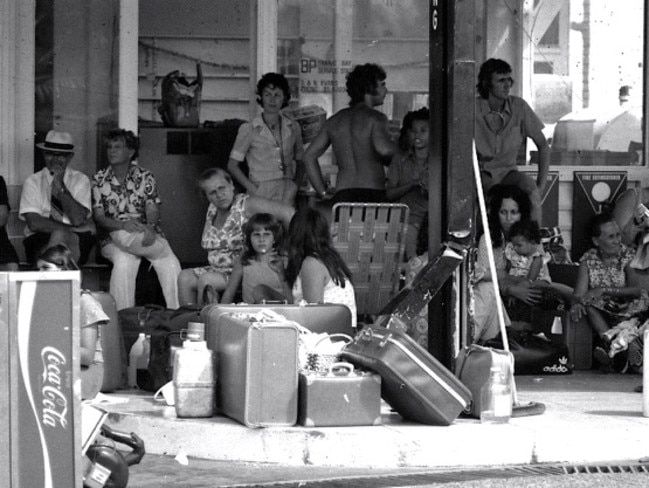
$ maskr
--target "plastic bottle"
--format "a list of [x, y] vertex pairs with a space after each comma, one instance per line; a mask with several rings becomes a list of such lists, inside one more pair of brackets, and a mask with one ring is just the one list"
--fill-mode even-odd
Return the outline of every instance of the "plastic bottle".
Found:
[[137, 387], [137, 372], [141, 358], [144, 354], [144, 350], [146, 338], [145, 333], [139, 333], [138, 338], [131, 348], [129, 355], [128, 372], [128, 386], [133, 387]]
[[480, 395], [481, 405], [480, 419], [482, 423], [507, 423], [511, 417], [513, 400], [510, 379], [508, 375], [508, 371], [497, 366], [491, 368], [489, 381], [482, 387]]
[[176, 413], [178, 417], [210, 417], [214, 415], [215, 392], [216, 380], [213, 351], [209, 350], [205, 341], [183, 341], [183, 347], [176, 351], [174, 360], [173, 381]]
[[143, 350], [142, 354], [138, 357], [137, 362], [137, 366], [136, 376], [138, 385], [148, 385], [150, 376], [149, 373], [148, 368], [150, 357], [150, 347], [151, 343], [150, 338], [152, 337], [148, 334], [146, 334], [143, 344]]

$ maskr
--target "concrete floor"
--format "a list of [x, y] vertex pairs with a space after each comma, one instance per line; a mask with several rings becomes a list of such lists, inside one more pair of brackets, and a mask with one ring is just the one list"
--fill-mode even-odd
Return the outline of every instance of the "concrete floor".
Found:
[[[477, 419], [459, 418], [448, 427], [427, 426], [404, 421], [385, 404], [382, 414], [383, 425], [372, 427], [343, 427], [315, 428], [293, 427], [250, 429], [230, 419], [218, 416], [207, 419], [177, 419], [173, 408], [153, 399], [151, 394], [121, 391], [107, 396], [116, 403], [102, 404], [110, 412], [108, 424], [119, 430], [136, 433], [144, 439], [150, 461], [166, 467], [166, 476], [188, 477], [192, 467], [199, 468], [193, 474], [208, 473], [214, 483], [206, 486], [228, 486], [239, 484], [389, 473], [405, 473], [434, 469], [465, 469], [469, 467], [532, 465], [547, 463], [595, 463], [619, 460], [637, 461], [649, 459], [649, 419], [642, 415], [643, 395], [632, 390], [642, 382], [638, 375], [602, 374], [596, 371], [577, 371], [567, 376], [516, 376], [519, 403], [542, 402], [546, 407], [545, 414], [514, 418], [506, 425], [483, 425]], [[142, 464], [131, 468], [144, 487], [146, 478], [160, 481], [161, 468], [148, 467], [146, 455]]]

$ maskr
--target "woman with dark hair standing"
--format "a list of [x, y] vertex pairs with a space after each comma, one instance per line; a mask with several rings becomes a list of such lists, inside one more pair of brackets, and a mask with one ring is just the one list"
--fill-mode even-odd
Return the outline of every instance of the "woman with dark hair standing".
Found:
[[291, 221], [289, 228], [289, 260], [286, 272], [286, 278], [292, 289], [294, 304], [304, 300], [308, 303], [334, 303], [346, 305], [350, 309], [352, 318], [352, 326], [356, 328], [357, 320], [357, 314], [354, 290], [351, 281], [351, 272], [339, 254], [332, 245], [328, 223], [321, 213], [311, 208], [306, 208], [297, 212]]
[[[531, 204], [524, 191], [514, 185], [495, 185], [489, 194], [488, 211], [488, 223], [490, 231], [495, 265], [501, 296], [514, 298], [526, 305], [532, 306], [538, 303], [542, 295], [542, 290], [532, 287], [527, 279], [507, 275], [507, 261], [505, 254], [506, 245], [509, 240], [509, 232], [513, 224], [523, 219], [530, 220]], [[476, 330], [474, 336], [475, 342], [483, 342], [497, 336], [500, 330], [498, 321], [497, 308], [493, 306], [496, 300], [489, 263], [486, 236], [482, 235], [479, 242], [474, 281]], [[505, 320], [509, 323], [509, 318], [505, 312]]]
[[[250, 122], [240, 126], [228, 163], [228, 170], [234, 179], [244, 187], [250, 195], [254, 195], [278, 201], [293, 206], [297, 192], [296, 177], [301, 180], [302, 168], [303, 147], [300, 124], [282, 114], [281, 110], [287, 106], [290, 99], [290, 89], [287, 79], [280, 73], [266, 73], [258, 82], [256, 92], [257, 101], [264, 111]], [[240, 166], [244, 159], [248, 164], [249, 176], [245, 175]]]

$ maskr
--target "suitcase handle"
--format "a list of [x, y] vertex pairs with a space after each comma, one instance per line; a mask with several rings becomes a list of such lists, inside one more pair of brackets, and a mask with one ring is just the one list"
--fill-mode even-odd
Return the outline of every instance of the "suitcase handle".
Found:
[[320, 344], [324, 341], [328, 339], [336, 338], [340, 338], [345, 339], [347, 343], [348, 343], [352, 342], [352, 338], [348, 335], [343, 333], [331, 333], [333, 334], [328, 334], [320, 339], [314, 344], [313, 349], [314, 352]]
[[329, 370], [327, 374], [330, 376], [351, 376], [354, 372], [354, 365], [348, 362], [334, 362], [329, 366]]
[[360, 340], [364, 340], [368, 342], [371, 342], [373, 338], [373, 330], [370, 328], [365, 327], [367, 328], [363, 328], [357, 336]]
[[[368, 342], [372, 342], [374, 338], [374, 331], [370, 328], [363, 328], [357, 336], [359, 340], [363, 340]], [[392, 336], [391, 332], [384, 335], [378, 334], [375, 336], [381, 340], [378, 345], [378, 347], [382, 348], [388, 343]]]

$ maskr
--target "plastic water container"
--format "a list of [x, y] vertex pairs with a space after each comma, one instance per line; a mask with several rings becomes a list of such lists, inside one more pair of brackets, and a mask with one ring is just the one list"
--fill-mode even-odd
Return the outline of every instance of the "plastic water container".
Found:
[[482, 423], [490, 423], [495, 424], [508, 423], [512, 413], [513, 400], [509, 372], [496, 366], [491, 368], [489, 381], [481, 388], [481, 406], [480, 419]]
[[144, 333], [139, 333], [138, 339], [136, 341], [133, 345], [129, 353], [128, 376], [128, 385], [131, 387], [138, 387], [138, 384], [143, 384], [147, 381], [145, 375], [148, 375], [148, 365], [150, 353], [150, 338]]
[[215, 372], [213, 351], [209, 350], [205, 341], [184, 341], [183, 346], [176, 351], [174, 360], [173, 379], [176, 415], [180, 417], [191, 418], [210, 417], [214, 415], [215, 391]]

